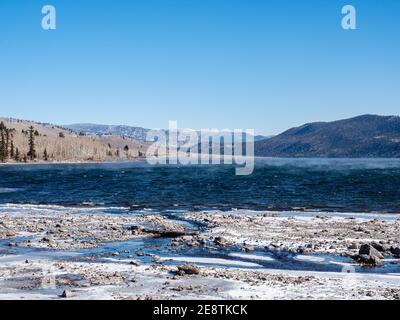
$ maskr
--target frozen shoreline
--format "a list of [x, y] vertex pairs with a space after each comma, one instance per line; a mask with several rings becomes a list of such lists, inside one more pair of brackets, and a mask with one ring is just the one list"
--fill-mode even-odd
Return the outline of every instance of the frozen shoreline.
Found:
[[[342, 267], [360, 267], [356, 262], [324, 261], [319, 255], [328, 255], [332, 257], [347, 257], [355, 252], [362, 243], [381, 242], [385, 245], [399, 246], [400, 242], [400, 220], [371, 218], [367, 216], [341, 217], [322, 213], [317, 216], [309, 217], [299, 214], [294, 217], [268, 212], [255, 214], [214, 212], [186, 213], [179, 217], [168, 217], [157, 214], [119, 215], [97, 214], [80, 214], [34, 210], [28, 213], [2, 212], [0, 216], [0, 299], [22, 298], [27, 299], [64, 299], [59, 296], [66, 290], [68, 298], [75, 299], [272, 299], [400, 299], [400, 274], [396, 272], [352, 272], [339, 272]], [[282, 252], [293, 257], [293, 263], [303, 263], [340, 265], [339, 271], [304, 270], [268, 268]], [[177, 274], [177, 266], [189, 263], [199, 268], [194, 274]], [[399, 262], [393, 257], [385, 257], [382, 268], [395, 267]], [[198, 256], [189, 253], [200, 249], [215, 255]]]

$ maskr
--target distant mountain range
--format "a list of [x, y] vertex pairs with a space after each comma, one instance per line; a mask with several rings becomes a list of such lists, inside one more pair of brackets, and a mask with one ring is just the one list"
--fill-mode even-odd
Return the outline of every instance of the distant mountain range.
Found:
[[[127, 137], [138, 140], [142, 141], [146, 141], [146, 136], [150, 129], [139, 127], [130, 126], [124, 125], [110, 125], [96, 124], [86, 123], [84, 124], [76, 124], [64, 125], [63, 127], [78, 133], [90, 134], [95, 135], [115, 135]], [[268, 137], [260, 135], [256, 135], [254, 138], [255, 141], [259, 141], [268, 138]], [[157, 130], [157, 131], [166, 133], [168, 130]]]
[[112, 135], [123, 136], [138, 140], [145, 141], [147, 133], [151, 130], [140, 127], [136, 127], [123, 125], [110, 125], [96, 124], [86, 123], [84, 124], [78, 124], [64, 125], [63, 127], [69, 129], [78, 133], [82, 133], [96, 135]]
[[265, 157], [342, 157], [346, 158], [375, 157], [381, 157], [396, 158], [400, 157], [400, 117], [393, 116], [363, 115], [354, 118], [330, 122], [318, 122], [306, 124], [295, 128], [290, 129], [276, 136], [266, 140], [259, 141], [255, 143], [255, 152], [256, 156]]

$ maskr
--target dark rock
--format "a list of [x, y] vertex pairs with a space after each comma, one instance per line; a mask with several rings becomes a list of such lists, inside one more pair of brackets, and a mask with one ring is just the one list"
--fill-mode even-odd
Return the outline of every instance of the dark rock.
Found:
[[64, 292], [62, 293], [60, 297], [65, 298], [70, 298], [76, 295], [75, 294], [75, 293], [69, 290], [64, 290]]
[[359, 255], [355, 258], [361, 263], [375, 266], [380, 264], [381, 263], [381, 259], [375, 256], [367, 255]]
[[49, 244], [50, 246], [55, 244], [55, 242], [51, 236], [47, 237], [42, 238], [42, 242], [45, 242]]
[[298, 247], [296, 251], [297, 253], [302, 254], [306, 252], [305, 248], [301, 247]]
[[377, 250], [377, 251], [382, 252], [386, 251], [386, 249], [383, 245], [379, 243], [374, 242], [370, 245]]
[[216, 237], [214, 240], [214, 243], [219, 246], [224, 246], [228, 245], [228, 241], [224, 238], [219, 236], [220, 237]]
[[355, 250], [359, 249], [359, 247], [357, 243], [351, 243], [348, 247], [349, 250]]
[[178, 270], [177, 274], [180, 275], [196, 275], [200, 273], [200, 268], [197, 267], [197, 266], [189, 264], [185, 264], [185, 265], [178, 266]]
[[390, 249], [390, 252], [395, 256], [400, 257], [400, 247], [393, 247], [393, 245]]
[[153, 235], [160, 238], [177, 238], [186, 235], [186, 232], [179, 231], [175, 230], [166, 230], [162, 229], [160, 230], [143, 230], [143, 232], [155, 234]]
[[142, 228], [138, 226], [133, 225], [126, 228], [126, 229], [130, 231], [131, 231], [132, 235], [136, 235], [140, 234], [143, 230]]
[[367, 244], [365, 244], [360, 247], [359, 254], [355, 256], [353, 258], [361, 263], [371, 265], [378, 265], [380, 264], [383, 257], [381, 253], [371, 245]]
[[367, 244], [365, 244], [361, 246], [359, 251], [359, 255], [367, 255], [376, 257], [380, 259], [384, 258], [383, 257], [381, 253], [371, 245]]

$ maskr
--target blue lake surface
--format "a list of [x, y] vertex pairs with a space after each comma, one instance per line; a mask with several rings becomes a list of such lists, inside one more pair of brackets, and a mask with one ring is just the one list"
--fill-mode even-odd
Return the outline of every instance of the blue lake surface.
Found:
[[171, 165], [159, 166], [151, 166], [144, 162], [130, 163], [0, 165], [0, 204], [35, 204], [86, 207], [96, 206], [128, 208], [133, 211], [146, 209], [165, 210], [207, 210], [212, 209], [227, 210], [236, 209], [263, 210], [317, 210], [331, 212], [400, 212], [400, 160], [394, 159], [256, 159], [254, 174], [247, 176], [235, 176], [235, 166], [223, 165], [176, 166]]

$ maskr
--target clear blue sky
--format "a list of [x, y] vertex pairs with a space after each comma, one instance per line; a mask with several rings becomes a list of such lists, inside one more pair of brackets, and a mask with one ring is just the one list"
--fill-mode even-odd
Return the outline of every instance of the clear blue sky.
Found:
[[[166, 127], [169, 120], [178, 120], [179, 127], [204, 128], [254, 128], [258, 134], [275, 134], [290, 127], [313, 121], [339, 119], [366, 113], [399, 115], [400, 108], [400, 0], [394, 0], [92, 0], [0, 0], [0, 115], [64, 124], [82, 122], [137, 125], [152, 128]], [[57, 10], [57, 31], [45, 31], [41, 29], [41, 7], [46, 4], [53, 4]], [[353, 4], [357, 10], [357, 31], [346, 31], [341, 28], [341, 7], [346, 4]]]

